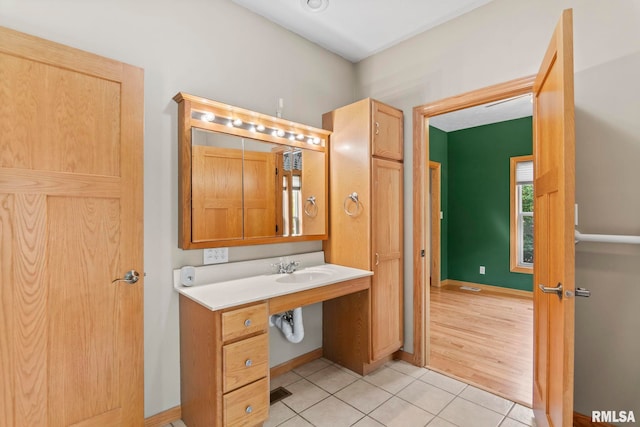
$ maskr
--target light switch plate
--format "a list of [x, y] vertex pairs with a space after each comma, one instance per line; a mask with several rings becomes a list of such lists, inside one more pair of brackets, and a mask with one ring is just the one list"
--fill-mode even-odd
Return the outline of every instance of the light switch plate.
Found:
[[203, 264], [207, 265], [211, 264], [215, 264], [224, 263], [228, 262], [228, 248], [214, 248], [210, 249], [204, 249], [203, 258]]
[[485, 274], [485, 266], [480, 266], [479, 271], [480, 274]]

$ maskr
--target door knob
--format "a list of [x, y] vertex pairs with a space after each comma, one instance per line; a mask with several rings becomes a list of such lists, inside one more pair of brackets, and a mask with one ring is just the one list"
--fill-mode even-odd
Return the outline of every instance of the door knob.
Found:
[[135, 284], [139, 279], [139, 273], [135, 270], [131, 270], [126, 273], [125, 274], [123, 278], [119, 279], [113, 279], [112, 284], [123, 281], [129, 284]]
[[537, 285], [542, 292], [547, 293], [557, 294], [560, 299], [562, 299], [563, 295], [563, 288], [561, 283], [558, 283], [557, 287], [554, 288], [550, 287], [546, 287], [542, 284]]

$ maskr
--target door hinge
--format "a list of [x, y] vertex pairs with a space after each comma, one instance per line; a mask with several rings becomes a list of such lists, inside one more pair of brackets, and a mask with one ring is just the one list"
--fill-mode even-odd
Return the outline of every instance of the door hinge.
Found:
[[425, 257], [426, 253], [424, 249], [422, 251], [421, 249], [420, 255], [421, 257]]

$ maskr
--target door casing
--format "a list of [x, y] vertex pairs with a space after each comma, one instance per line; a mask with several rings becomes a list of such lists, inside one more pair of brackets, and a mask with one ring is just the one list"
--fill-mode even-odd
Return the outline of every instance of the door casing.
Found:
[[429, 362], [429, 344], [430, 332], [429, 325], [430, 297], [426, 279], [431, 275], [430, 231], [431, 225], [427, 215], [429, 207], [429, 182], [430, 178], [429, 161], [429, 139], [428, 134], [429, 118], [435, 116], [487, 103], [498, 101], [532, 92], [535, 76], [529, 76], [484, 88], [413, 108], [413, 156], [414, 160], [413, 175], [413, 277], [413, 364], [420, 366], [426, 366]]

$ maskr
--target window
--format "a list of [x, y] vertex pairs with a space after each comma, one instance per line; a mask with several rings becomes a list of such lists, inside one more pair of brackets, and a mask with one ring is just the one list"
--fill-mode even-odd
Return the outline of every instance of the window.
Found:
[[533, 157], [529, 155], [510, 158], [510, 266], [512, 272], [533, 274], [533, 203], [534, 199], [533, 184]]

